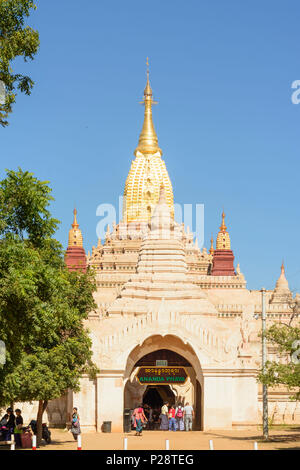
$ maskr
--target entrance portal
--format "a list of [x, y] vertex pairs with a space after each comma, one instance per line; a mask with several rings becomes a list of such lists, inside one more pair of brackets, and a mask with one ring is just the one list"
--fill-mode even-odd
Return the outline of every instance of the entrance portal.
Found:
[[[128, 368], [128, 378], [124, 390], [124, 408], [131, 410], [143, 403], [146, 416], [148, 414], [152, 416], [152, 421], [156, 424], [151, 427], [149, 421], [149, 429], [159, 429], [159, 419], [161, 408], [165, 402], [175, 406], [189, 404], [193, 406], [194, 412], [193, 429], [202, 429], [202, 388], [196, 371], [193, 365], [185, 356], [186, 351], [193, 360], [192, 352], [187, 345], [182, 346], [182, 342], [179, 338], [171, 336], [166, 336], [163, 343], [173, 345], [175, 350], [158, 347], [162, 344], [162, 340], [160, 336], [153, 336], [145, 340], [142, 346], [138, 346], [133, 350], [130, 358], [131, 364]], [[158, 348], [153, 350], [157, 343]], [[197, 364], [197, 359], [195, 356], [195, 364]], [[144, 350], [144, 355], [140, 353]], [[184, 355], [180, 354], [181, 350]]]

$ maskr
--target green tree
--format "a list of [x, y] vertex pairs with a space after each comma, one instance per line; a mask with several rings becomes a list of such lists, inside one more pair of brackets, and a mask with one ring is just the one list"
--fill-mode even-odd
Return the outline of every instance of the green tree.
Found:
[[5, 99], [0, 104], [0, 124], [5, 127], [8, 123], [7, 118], [12, 109], [12, 106], [16, 99], [16, 88], [28, 95], [30, 95], [34, 82], [29, 76], [13, 72], [12, 65], [13, 61], [18, 57], [23, 57], [26, 62], [29, 59], [33, 59], [39, 48], [39, 33], [24, 23], [29, 16], [31, 10], [36, 8], [35, 3], [31, 0], [0, 0], [0, 85], [5, 89]]
[[7, 354], [5, 364], [0, 370], [0, 405], [6, 405], [16, 401], [39, 401], [38, 416], [38, 445], [41, 439], [43, 413], [49, 400], [60, 397], [69, 389], [78, 390], [80, 377], [84, 372], [93, 376], [97, 370], [92, 361], [91, 341], [83, 323], [89, 312], [95, 308], [93, 293], [95, 289], [94, 273], [70, 273], [65, 267], [62, 247], [52, 236], [59, 221], [52, 218], [47, 207], [52, 199], [47, 183], [39, 181], [31, 174], [20, 169], [16, 172], [9, 171], [0, 186], [0, 339], [5, 342]]
[[266, 385], [272, 386], [285, 385], [291, 392], [291, 398], [298, 400], [300, 399], [300, 327], [286, 324], [274, 324], [267, 330], [266, 335], [267, 340], [276, 348], [278, 355], [278, 361], [268, 361], [266, 365], [266, 371], [264, 375], [261, 371], [259, 376], [259, 380]]

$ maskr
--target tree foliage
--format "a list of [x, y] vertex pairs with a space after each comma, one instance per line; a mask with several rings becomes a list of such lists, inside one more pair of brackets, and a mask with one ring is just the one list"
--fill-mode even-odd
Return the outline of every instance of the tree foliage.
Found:
[[13, 72], [12, 67], [13, 61], [18, 57], [23, 57], [25, 61], [32, 60], [37, 52], [39, 47], [39, 36], [38, 32], [27, 25], [25, 25], [25, 21], [30, 15], [31, 10], [36, 8], [35, 3], [31, 0], [0, 0], [0, 79], [4, 84], [6, 92], [5, 103], [0, 104], [0, 125], [5, 126], [8, 124], [7, 117], [12, 110], [12, 106], [15, 102], [16, 98], [16, 89], [29, 95], [34, 84], [33, 80], [28, 76]]
[[46, 182], [41, 182], [32, 175], [19, 169], [17, 172], [7, 171], [7, 178], [0, 183], [0, 339], [5, 342], [7, 354], [5, 364], [0, 370], [0, 405], [5, 405], [15, 401], [40, 401], [39, 429], [41, 430], [42, 411], [46, 408], [48, 400], [61, 397], [68, 389], [78, 390], [80, 376], [85, 372], [92, 376], [97, 370], [92, 362], [91, 341], [83, 323], [89, 312], [95, 308], [93, 293], [95, 289], [95, 280], [92, 272], [83, 273], [69, 272], [65, 267], [62, 247], [52, 236], [58, 223], [50, 214], [48, 206], [52, 198]]
[[278, 355], [278, 361], [268, 361], [266, 365], [266, 371], [264, 375], [261, 371], [259, 376], [259, 380], [266, 385], [273, 386], [285, 385], [291, 392], [293, 398], [299, 400], [300, 398], [300, 327], [283, 324], [274, 324], [267, 330], [266, 335], [267, 340], [276, 348]]

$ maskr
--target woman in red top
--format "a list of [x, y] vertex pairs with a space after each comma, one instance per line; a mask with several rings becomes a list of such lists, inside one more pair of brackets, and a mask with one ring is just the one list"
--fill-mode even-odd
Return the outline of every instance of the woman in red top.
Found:
[[169, 410], [169, 431], [176, 431], [176, 421], [175, 416], [176, 412], [174, 407], [173, 404]]
[[140, 407], [135, 408], [132, 414], [132, 417], [134, 417], [134, 426], [136, 429], [136, 436], [141, 436], [142, 434], [143, 426], [142, 426], [144, 422], [147, 422], [147, 419], [144, 413], [144, 411], [142, 407], [142, 405], [138, 406]]

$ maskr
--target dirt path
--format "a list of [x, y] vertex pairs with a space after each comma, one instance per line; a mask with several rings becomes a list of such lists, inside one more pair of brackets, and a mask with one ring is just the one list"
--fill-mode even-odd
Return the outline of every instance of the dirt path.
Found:
[[[270, 442], [262, 442], [261, 430], [228, 431], [192, 432], [144, 431], [143, 436], [139, 437], [135, 436], [133, 432], [129, 434], [117, 433], [106, 434], [104, 433], [90, 433], [82, 434], [82, 448], [86, 450], [122, 450], [124, 443], [124, 437], [128, 437], [128, 450], [161, 450], [165, 449], [165, 442], [167, 438], [170, 443], [170, 450], [204, 450], [209, 449], [209, 440], [212, 439], [215, 450], [246, 450], [253, 449], [255, 441], [258, 441], [258, 450], [295, 449], [300, 450], [300, 428], [289, 428], [285, 429], [272, 430], [270, 433]], [[39, 449], [56, 450], [75, 450], [77, 446], [72, 436], [69, 432], [52, 428], [52, 444], [47, 446], [43, 446]]]

